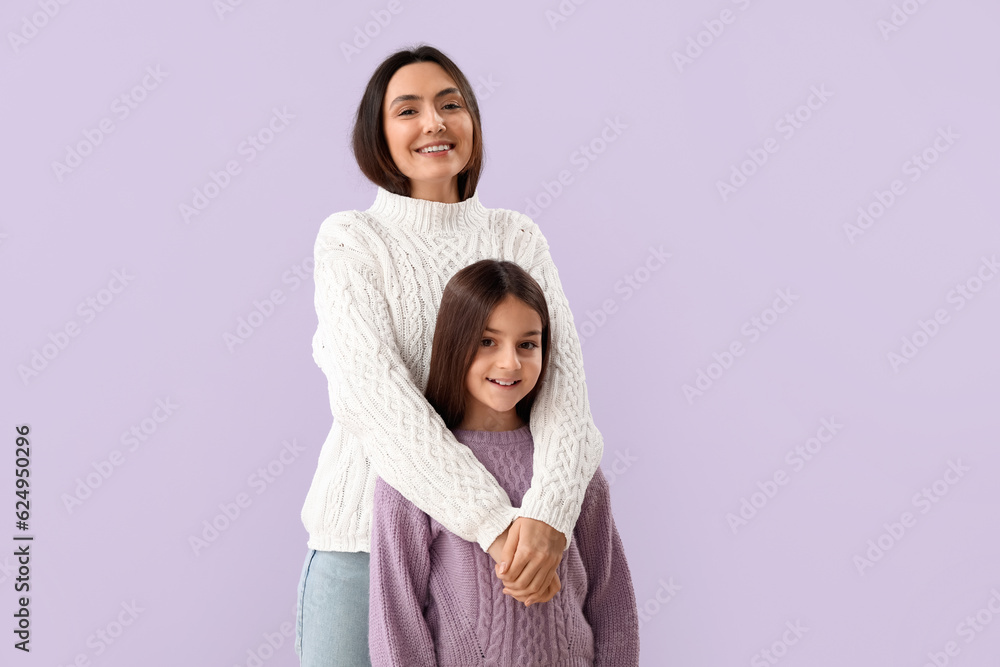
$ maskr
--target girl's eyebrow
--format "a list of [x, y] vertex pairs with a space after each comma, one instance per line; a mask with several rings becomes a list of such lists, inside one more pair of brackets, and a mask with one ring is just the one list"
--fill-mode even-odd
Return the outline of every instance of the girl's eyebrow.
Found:
[[[390, 104], [390, 108], [401, 102], [410, 101], [422, 100], [424, 97], [414, 94], [406, 94], [396, 97]], [[450, 87], [442, 90], [435, 95], [435, 99], [452, 94], [460, 94], [460, 90], [455, 87]]]
[[[521, 336], [528, 337], [542, 334], [541, 332], [536, 330], [532, 330], [525, 333]], [[487, 332], [497, 334], [504, 333], [502, 332], [488, 327], [484, 330]]]

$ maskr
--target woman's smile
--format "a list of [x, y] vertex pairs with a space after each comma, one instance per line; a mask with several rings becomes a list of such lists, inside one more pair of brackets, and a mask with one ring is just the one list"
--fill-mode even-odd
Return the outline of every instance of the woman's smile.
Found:
[[456, 145], [452, 143], [436, 143], [416, 150], [417, 154], [425, 155], [429, 157], [435, 157], [450, 154]]

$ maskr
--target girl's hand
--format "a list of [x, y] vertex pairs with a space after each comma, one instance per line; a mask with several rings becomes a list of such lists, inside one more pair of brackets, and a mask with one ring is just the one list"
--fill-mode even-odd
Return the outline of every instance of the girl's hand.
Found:
[[488, 554], [492, 557], [495, 562], [494, 568], [496, 573], [499, 575], [499, 566], [503, 557], [503, 549], [509, 535], [510, 527], [509, 527], [497, 537], [487, 551]]
[[[503, 592], [528, 605], [550, 601], [561, 590], [561, 583], [555, 571], [561, 561], [565, 545], [565, 535], [543, 522], [520, 516], [491, 546], [489, 552], [498, 562], [495, 571], [505, 585]], [[493, 553], [503, 539], [499, 560]]]

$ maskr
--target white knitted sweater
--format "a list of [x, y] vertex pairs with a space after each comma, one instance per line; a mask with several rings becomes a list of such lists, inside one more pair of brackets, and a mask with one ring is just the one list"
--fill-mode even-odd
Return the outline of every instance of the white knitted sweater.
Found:
[[[318, 464], [301, 513], [311, 549], [348, 552], [369, 551], [375, 480], [379, 476], [451, 532], [486, 549], [518, 515], [543, 521], [564, 533], [569, 544], [587, 487], [603, 454], [603, 440], [591, 417], [579, 340], [571, 312], [543, 234], [535, 223], [517, 211], [484, 208], [475, 195], [461, 202], [450, 204], [399, 196], [380, 187], [369, 210], [334, 213], [322, 222], [315, 245], [315, 304], [319, 324], [313, 339], [313, 359], [327, 376], [333, 425], [319, 454]], [[512, 261], [523, 267], [543, 288], [551, 314], [548, 372], [532, 410], [530, 428], [535, 440], [531, 487], [523, 497], [521, 509], [512, 507], [507, 494], [465, 445], [460, 444], [422, 394], [427, 386], [434, 326], [445, 283], [460, 269], [485, 257]]]

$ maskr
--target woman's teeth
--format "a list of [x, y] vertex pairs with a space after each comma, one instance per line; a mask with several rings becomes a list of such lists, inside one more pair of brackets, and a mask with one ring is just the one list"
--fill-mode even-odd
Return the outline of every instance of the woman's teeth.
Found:
[[438, 152], [452, 148], [450, 145], [436, 145], [438, 146], [432, 146], [424, 149], [420, 149], [416, 152], [426, 153], [433, 152]]

